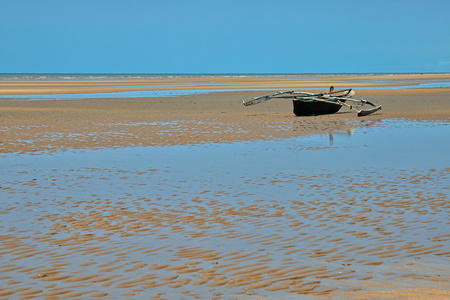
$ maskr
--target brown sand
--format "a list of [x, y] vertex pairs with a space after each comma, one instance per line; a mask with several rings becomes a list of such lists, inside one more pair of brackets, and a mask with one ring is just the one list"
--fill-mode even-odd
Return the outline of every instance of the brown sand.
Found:
[[97, 80], [75, 81], [70, 80], [60, 81], [0, 81], [0, 95], [54, 94], [91, 93], [135, 91], [172, 90], [213, 89], [267, 89], [271, 90], [288, 89], [303, 89], [307, 88], [326, 89], [331, 85], [356, 88], [363, 87], [416, 86], [420, 83], [446, 81], [450, 80], [450, 74], [427, 74], [423, 75], [413, 74], [397, 75], [347, 76], [327, 76], [305, 77], [293, 76], [255, 77], [206, 77], [162, 78], [154, 78], [134, 80]]
[[[242, 100], [265, 94], [272, 88], [293, 88], [314, 84], [324, 88], [334, 84], [338, 88], [376, 85], [372, 83], [360, 83], [366, 80], [395, 80], [384, 85], [403, 84], [395, 81], [425, 82], [429, 80], [448, 80], [450, 75], [387, 75], [368, 77], [327, 77], [301, 81], [288, 78], [215, 78], [157, 79], [127, 82], [118, 81], [50, 82], [0, 82], [0, 86], [17, 87], [13, 89], [0, 89], [0, 93], [18, 94], [37, 93], [36, 87], [42, 93], [76, 93], [85, 92], [88, 86], [99, 86], [88, 92], [107, 92], [118, 91], [114, 85], [128, 86], [118, 90], [175, 89], [187, 89], [173, 85], [196, 84], [195, 89], [230, 88], [244, 88], [255, 87], [268, 89], [267, 92], [255, 91], [227, 92], [171, 97], [127, 98], [103, 98], [98, 99], [15, 101], [0, 98], [0, 123], [2, 134], [0, 152], [22, 152], [76, 148], [116, 147], [158, 145], [193, 144], [209, 142], [225, 142], [295, 136], [318, 132], [328, 132], [332, 130], [355, 127], [356, 115], [345, 108], [333, 115], [302, 118], [297, 118], [293, 115], [291, 101], [278, 99], [248, 107], [242, 106]], [[450, 115], [450, 88], [360, 90], [356, 89], [358, 96], [383, 105], [383, 110], [364, 119], [376, 120], [389, 118], [447, 120]], [[146, 84], [160, 87], [132, 87]]]
[[[323, 175], [339, 178], [340, 185], [319, 184], [312, 178], [299, 179], [297, 175], [282, 174], [265, 183], [279, 189], [289, 182], [298, 182], [337, 202], [322, 202], [312, 199], [309, 203], [274, 201], [270, 205], [257, 203], [230, 206], [213, 199], [225, 193], [237, 199], [242, 196], [232, 189], [228, 190], [220, 186], [205, 186], [195, 199], [184, 199], [182, 189], [173, 191], [172, 197], [181, 199], [177, 206], [171, 206], [161, 199], [136, 198], [129, 196], [137, 210], [131, 210], [117, 199], [106, 199], [93, 193], [89, 199], [51, 198], [51, 194], [35, 202], [15, 202], [14, 198], [29, 190], [38, 195], [48, 190], [74, 186], [86, 187], [91, 180], [107, 181], [115, 177], [132, 186], [142, 175], [156, 186], [164, 187], [165, 182], [155, 182], [155, 168], [141, 173], [111, 169], [107, 170], [73, 170], [72, 174], [62, 174], [55, 170], [55, 177], [37, 181], [32, 173], [29, 180], [3, 182], [1, 188], [11, 195], [11, 201], [0, 210], [2, 216], [17, 213], [24, 209], [36, 210], [34, 224], [46, 224], [48, 232], [35, 233], [32, 228], [21, 231], [12, 227], [2, 231], [2, 246], [0, 255], [12, 257], [7, 261], [0, 260], [0, 278], [8, 285], [0, 287], [0, 299], [14, 297], [23, 299], [58, 298], [109, 298], [108, 289], [119, 289], [123, 298], [131, 298], [140, 292], [159, 288], [182, 289], [187, 298], [202, 298], [202, 291], [212, 292], [217, 299], [230, 298], [218, 291], [222, 287], [243, 292], [232, 294], [236, 298], [248, 298], [282, 291], [297, 296], [305, 295], [328, 298], [333, 295], [343, 298], [362, 299], [384, 298], [391, 299], [448, 299], [448, 276], [411, 274], [402, 269], [403, 285], [369, 286], [374, 275], [359, 277], [352, 266], [379, 267], [400, 255], [420, 260], [420, 256], [429, 254], [446, 258], [450, 254], [441, 242], [449, 240], [449, 235], [433, 236], [433, 246], [415, 243], [399, 246], [402, 240], [387, 230], [383, 223], [389, 216], [390, 228], [400, 231], [420, 226], [429, 232], [441, 224], [434, 224], [432, 215], [449, 205], [445, 195], [429, 198], [424, 187], [447, 177], [449, 169], [399, 176], [371, 193], [376, 209], [357, 199], [364, 199], [370, 182], [357, 181], [339, 174]], [[357, 90], [357, 95], [383, 105], [383, 111], [360, 119], [344, 108], [337, 114], [325, 116], [294, 117], [291, 101], [275, 100], [248, 107], [242, 106], [242, 100], [264, 94], [260, 92], [226, 92], [187, 96], [150, 98], [19, 101], [0, 99], [0, 153], [51, 151], [70, 149], [211, 143], [290, 137], [365, 126], [366, 122], [389, 119], [439, 120], [447, 122], [450, 115], [450, 90], [443, 89]], [[158, 241], [168, 241], [172, 235], [180, 234], [190, 241], [223, 238], [256, 246], [259, 250], [206, 248], [180, 244], [176, 247], [159, 246]], [[20, 87], [16, 94], [36, 93], [36, 88], [45, 93], [76, 92], [90, 84], [98, 86], [98, 82], [19, 83], [3, 82], [2, 85]], [[229, 88], [260, 85], [267, 89], [293, 85], [289, 80], [260, 78], [222, 79], [212, 84], [227, 83]], [[363, 231], [349, 231], [345, 233], [357, 241], [332, 237], [334, 226], [344, 223], [368, 228]], [[362, 77], [328, 77], [319, 82], [305, 83], [323, 86], [357, 83]], [[153, 242], [146, 247], [138, 248], [113, 238], [118, 235], [122, 238], [145, 237]], [[326, 281], [341, 282], [358, 282], [353, 290], [345, 292], [323, 286]], [[205, 79], [165, 79], [151, 84], [205, 84]], [[405, 212], [429, 215], [429, 223], [414, 224], [404, 216]], [[329, 267], [314, 266], [306, 261], [294, 264], [296, 255], [329, 262]], [[44, 288], [24, 287], [14, 274], [46, 284]], [[273, 253], [267, 254], [266, 248], [277, 249], [277, 255], [285, 257], [284, 264], [273, 266]], [[399, 191], [406, 183], [409, 189], [419, 187], [414, 198], [409, 198]], [[413, 279], [427, 281], [427, 288], [412, 288], [407, 284]], [[240, 227], [253, 226], [262, 229], [254, 234], [241, 233]], [[171, 257], [170, 261], [151, 261], [152, 256], [163, 253]], [[322, 228], [326, 236], [309, 233], [312, 226]], [[19, 261], [36, 258], [35, 265], [24, 267]], [[41, 209], [48, 205], [62, 208], [58, 213]], [[114, 86], [133, 85], [120, 81], [101, 84]], [[257, 185], [261, 179], [246, 179], [244, 184]], [[377, 240], [377, 247], [366, 247], [364, 241]], [[428, 80], [441, 79], [443, 75], [424, 75]], [[297, 234], [290, 236], [284, 235], [285, 226]], [[304, 224], [302, 220], [317, 220], [318, 225]], [[378, 79], [400, 79], [394, 76], [383, 76]], [[410, 80], [425, 79], [417, 75], [411, 75]], [[363, 255], [368, 259], [358, 260], [351, 257]], [[215, 234], [208, 233], [211, 228], [221, 229]], [[94, 86], [90, 92], [106, 90]], [[264, 228], [276, 228], [266, 235]], [[444, 274], [444, 269], [437, 269], [435, 274]], [[300, 241], [308, 247], [296, 247]], [[38, 263], [43, 257], [49, 264]], [[288, 211], [302, 218], [292, 218]], [[166, 229], [168, 234], [161, 234], [160, 228]], [[384, 273], [386, 279], [395, 274]], [[73, 256], [84, 259], [71, 261]], [[122, 90], [111, 87], [107, 91]]]
[[[132, 297], [133, 293], [174, 290], [182, 290], [189, 298], [204, 299], [206, 294], [215, 293], [216, 299], [250, 298], [253, 294], [277, 300], [273, 293], [282, 292], [298, 297], [307, 296], [342, 299], [448, 299], [448, 272], [445, 266], [427, 266], [426, 256], [446, 258], [450, 255], [443, 243], [450, 238], [449, 234], [434, 236], [437, 227], [446, 225], [433, 220], [435, 214], [449, 205], [444, 195], [430, 198], [429, 193], [438, 181], [448, 179], [449, 170], [422, 172], [404, 172], [399, 176], [389, 178], [389, 184], [377, 186], [377, 194], [368, 188], [373, 180], [365, 174], [363, 178], [350, 178], [343, 174], [324, 174], [330, 181], [322, 182], [310, 175], [304, 178], [298, 174], [279, 174], [275, 183], [258, 178], [247, 179], [249, 186], [263, 183], [275, 187], [291, 182], [317, 192], [325, 198], [332, 197], [333, 201], [321, 201], [314, 197], [308, 202], [275, 200], [270, 203], [241, 204], [242, 195], [235, 188], [224, 190], [224, 186], [207, 184], [198, 197], [192, 199], [182, 195], [186, 190], [174, 188], [171, 196], [176, 204], [168, 205], [170, 199], [158, 199], [151, 196], [135, 197], [139, 192], [136, 187], [128, 189], [130, 202], [127, 203], [93, 194], [97, 190], [91, 189], [91, 196], [83, 199], [51, 199], [52, 191], [65, 188], [70, 195], [74, 185], [81, 189], [91, 186], [99, 175], [113, 188], [117, 177], [128, 186], [141, 182], [152, 182], [152, 189], [162, 188], [168, 184], [154, 175], [157, 170], [142, 173], [113, 169], [71, 170], [67, 173], [54, 169], [49, 177], [38, 177], [35, 170], [21, 178], [39, 178], [30, 191], [42, 194], [40, 201], [16, 202], [29, 183], [12, 178], [1, 184], [11, 192], [11, 201], [1, 209], [3, 217], [23, 212], [22, 205], [35, 211], [29, 221], [33, 226], [21, 231], [15, 228], [15, 223], [2, 233], [2, 247], [0, 254], [9, 261], [0, 260], [0, 273], [7, 284], [0, 288], [0, 297], [7, 297], [37, 299], [55, 297], [80, 298], [105, 296], [117, 299], [117, 291], [124, 298]], [[434, 239], [433, 243], [412, 241], [405, 244], [401, 232], [411, 230], [419, 226]], [[409, 183], [411, 191], [427, 191], [423, 197], [408, 197], [402, 190], [394, 191]], [[239, 205], [231, 205], [215, 199], [222, 193], [227, 193], [229, 198], [236, 198]], [[224, 240], [241, 246], [232, 250], [224, 244], [220, 247], [208, 241]], [[415, 212], [424, 214], [426, 222], [411, 221], [407, 215]], [[335, 238], [335, 228], [341, 224], [347, 238]], [[353, 288], [341, 292], [338, 287], [327, 287], [331, 282]], [[371, 283], [380, 279], [392, 283], [383, 285]], [[250, 234], [243, 231], [247, 227], [259, 228]], [[364, 232], [351, 230], [350, 224], [362, 228]], [[398, 271], [389, 273], [382, 268], [389, 264], [393, 265], [388, 270]], [[364, 201], [369, 193], [373, 195], [370, 202]], [[147, 242], [136, 245], [135, 238]], [[365, 276], [361, 276], [360, 268], [366, 268]], [[314, 264], [314, 258], [323, 263], [319, 266]], [[168, 245], [158, 245], [158, 241], [167, 241]], [[161, 298], [172, 299], [169, 292]], [[183, 186], [183, 182], [175, 182], [174, 186]], [[220, 291], [230, 291], [222, 297]], [[374, 275], [378, 266], [381, 274]], [[376, 246], [367, 247], [372, 240]], [[417, 287], [417, 282], [423, 282], [423, 286]], [[386, 227], [395, 232], [386, 232]], [[25, 267], [23, 261], [30, 262]]]

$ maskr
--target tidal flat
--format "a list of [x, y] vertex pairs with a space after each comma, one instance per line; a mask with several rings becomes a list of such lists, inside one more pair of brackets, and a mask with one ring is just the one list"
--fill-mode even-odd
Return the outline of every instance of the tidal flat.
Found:
[[[380, 299], [448, 299], [450, 287], [449, 182], [450, 160], [448, 156], [450, 103], [447, 74], [354, 76], [275, 76], [127, 78], [40, 77], [0, 78], [0, 237], [0, 299], [102, 298], [107, 299]], [[294, 117], [291, 101], [273, 100], [249, 107], [242, 106], [243, 100], [289, 87], [325, 90], [331, 85], [340, 88], [355, 87], [358, 96], [384, 106], [382, 110], [361, 118], [345, 107], [333, 115]]]
[[366, 127], [294, 138], [228, 143], [87, 150], [73, 150], [34, 154], [2, 154], [1, 159], [1, 229], [2, 235], [1, 296], [35, 298], [55, 296], [75, 297], [188, 298], [247, 298], [289, 299], [297, 296], [339, 298], [340, 294], [390, 289], [427, 289], [448, 290], [450, 242], [448, 212], [450, 160], [447, 155], [449, 126], [446, 122], [380, 121]]

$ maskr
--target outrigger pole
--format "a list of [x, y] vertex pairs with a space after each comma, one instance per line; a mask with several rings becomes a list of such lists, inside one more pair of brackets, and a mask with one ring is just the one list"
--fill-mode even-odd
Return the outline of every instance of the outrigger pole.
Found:
[[[373, 113], [381, 109], [382, 106], [363, 99], [359, 100], [353, 99], [351, 97], [356, 94], [353, 89], [349, 89], [334, 91], [334, 87], [332, 85], [328, 92], [314, 94], [312, 93], [295, 91], [291, 90], [285, 91], [281, 91], [265, 95], [252, 98], [253, 99], [244, 100], [243, 103], [246, 106], [254, 105], [274, 98], [288, 98], [294, 100], [294, 113], [301, 115], [296, 113], [295, 103], [305, 103], [310, 111], [316, 108], [311, 109], [311, 103], [317, 103], [321, 105], [328, 105], [337, 106], [335, 105], [345, 106], [357, 112], [359, 116], [365, 116]], [[366, 109], [358, 109], [354, 106], [362, 106], [366, 104], [373, 107]], [[346, 104], [346, 100], [354, 103], [354, 105]], [[317, 113], [312, 112], [311, 114], [321, 114], [319, 107]], [[335, 113], [338, 109], [334, 109]]]
[[286, 94], [292, 94], [295, 92], [293, 91], [281, 91], [273, 93], [267, 95], [256, 97], [253, 98], [248, 100], [244, 100], [243, 103], [246, 106], [248, 106], [260, 103], [271, 99], [274, 98], [279, 95]]

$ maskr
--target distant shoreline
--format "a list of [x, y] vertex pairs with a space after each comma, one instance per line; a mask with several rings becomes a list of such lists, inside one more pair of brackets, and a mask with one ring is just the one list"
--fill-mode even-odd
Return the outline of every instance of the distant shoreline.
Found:
[[[103, 94], [122, 97], [150, 97], [162, 95], [170, 91], [170, 95], [194, 94], [202, 92], [220, 92], [298, 90], [328, 90], [330, 86], [340, 89], [351, 88], [365, 90], [366, 95], [372, 91], [376, 94], [389, 92], [393, 89], [399, 90], [420, 89], [427, 93], [433, 92], [447, 92], [450, 88], [450, 74], [426, 74], [388, 75], [362, 75], [321, 75], [309, 76], [305, 75], [291, 76], [284, 75], [250, 76], [216, 76], [202, 77], [198, 76], [184, 77], [136, 77], [137, 75], [98, 75], [104, 77], [97, 77], [89, 75], [18, 75], [12, 78], [3, 77], [0, 81], [0, 94], [2, 98], [13, 98], [17, 95], [30, 95], [30, 99], [35, 95], [67, 95], [82, 94], [89, 98], [97, 98], [91, 94]], [[125, 92], [129, 94], [116, 95]]]
[[0, 81], [21, 80], [98, 80], [121, 79], [140, 79], [171, 78], [253, 78], [263, 77], [306, 78], [328, 77], [365, 76], [386, 76], [427, 75], [450, 75], [450, 72], [408, 72], [404, 73], [400, 72], [389, 72], [383, 73], [372, 72], [368, 73], [0, 73]]

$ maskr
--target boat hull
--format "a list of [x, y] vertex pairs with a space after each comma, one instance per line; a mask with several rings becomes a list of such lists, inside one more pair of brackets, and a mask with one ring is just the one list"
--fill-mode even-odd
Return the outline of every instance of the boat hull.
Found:
[[312, 100], [293, 100], [293, 111], [296, 116], [303, 116], [316, 115], [331, 114], [336, 113], [343, 106], [338, 103], [327, 102]]

